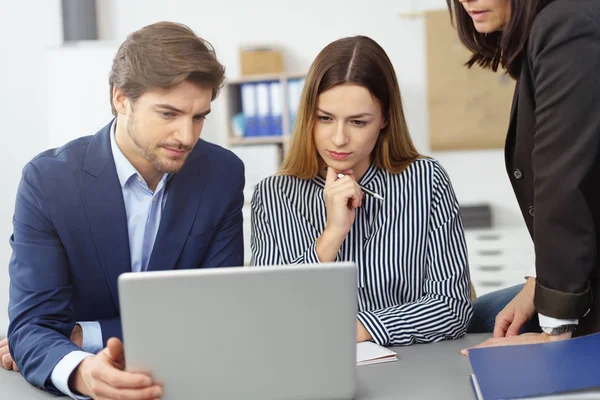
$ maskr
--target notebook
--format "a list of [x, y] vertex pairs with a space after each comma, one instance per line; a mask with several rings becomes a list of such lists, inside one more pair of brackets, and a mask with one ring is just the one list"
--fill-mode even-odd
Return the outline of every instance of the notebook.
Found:
[[398, 360], [397, 355], [395, 352], [372, 342], [367, 341], [365, 342], [357, 343], [356, 351], [357, 365], [365, 365], [389, 362], [396, 361]]
[[525, 345], [482, 348], [469, 350], [469, 358], [473, 372], [471, 376], [471, 383], [477, 399], [481, 400], [514, 399], [600, 399], [600, 333], [558, 342]]

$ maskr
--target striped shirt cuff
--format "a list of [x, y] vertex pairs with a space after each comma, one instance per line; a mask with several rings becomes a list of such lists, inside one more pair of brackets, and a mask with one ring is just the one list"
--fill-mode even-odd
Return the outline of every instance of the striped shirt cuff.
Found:
[[390, 336], [387, 331], [384, 325], [374, 313], [367, 311], [362, 311], [357, 314], [358, 319], [369, 333], [375, 342], [376, 343], [383, 346], [388, 345], [390, 341]]
[[316, 240], [306, 252], [304, 255], [304, 263], [307, 264], [320, 264], [321, 262], [318, 257], [318, 255], [316, 249]]

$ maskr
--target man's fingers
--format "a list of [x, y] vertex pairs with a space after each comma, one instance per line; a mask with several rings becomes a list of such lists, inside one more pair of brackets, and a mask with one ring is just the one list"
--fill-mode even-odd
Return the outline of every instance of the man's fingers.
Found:
[[105, 354], [114, 362], [118, 363], [122, 363], [124, 358], [124, 350], [123, 343], [119, 339], [115, 338], [110, 338], [107, 343], [107, 347], [104, 350]]
[[162, 397], [162, 387], [155, 385], [137, 389], [117, 388], [101, 380], [95, 380], [91, 386], [91, 390], [94, 398], [96, 398], [142, 400], [148, 400]]
[[2, 367], [8, 370], [14, 369], [12, 370], [18, 371], [18, 368], [11, 355], [9, 349], [8, 345], [8, 341], [5, 337], [5, 339], [0, 340], [0, 363]]
[[115, 388], [130, 389], [146, 388], [152, 385], [152, 381], [149, 376], [139, 373], [134, 373], [122, 371], [110, 365], [105, 365], [105, 364], [91, 371], [91, 374], [94, 379], [102, 381]]
[[12, 368], [15, 372], [19, 372], [19, 371], [18, 367], [14, 361], [13, 360]]
[[6, 354], [9, 353], [9, 348], [7, 342], [3, 343], [5, 344], [0, 344], [0, 358]]
[[7, 370], [11, 370], [12, 368], [13, 360], [10, 354], [9, 353], [2, 355], [1, 363], [3, 368]]

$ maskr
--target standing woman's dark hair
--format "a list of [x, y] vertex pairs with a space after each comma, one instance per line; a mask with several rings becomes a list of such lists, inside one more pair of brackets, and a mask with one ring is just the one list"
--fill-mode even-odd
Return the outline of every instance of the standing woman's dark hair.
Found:
[[481, 33], [476, 30], [471, 17], [459, 0], [446, 0], [461, 41], [472, 53], [472, 58], [466, 62], [469, 68], [476, 64], [482, 67], [491, 69], [495, 72], [500, 66], [506, 70], [512, 78], [517, 79], [520, 73], [521, 56], [525, 49], [534, 19], [541, 9], [553, 0], [509, 0], [511, 14], [508, 23], [503, 30], [487, 33]]
[[[564, 339], [600, 331], [600, 45], [600, 0], [446, 0], [461, 41], [473, 53], [466, 66], [477, 65], [495, 70], [502, 66], [517, 81], [505, 147], [506, 168], [524, 219], [533, 240], [535, 251], [535, 271], [515, 299], [488, 299], [486, 295], [474, 302], [474, 321], [485, 321], [480, 326], [489, 326], [489, 320], [495, 321], [494, 336], [509, 336], [503, 340], [517, 344]], [[514, 337], [526, 321], [537, 313], [544, 336]], [[490, 304], [508, 304], [502, 310], [490, 308]], [[502, 296], [500, 291], [488, 296]], [[479, 331], [471, 326], [469, 332]]]

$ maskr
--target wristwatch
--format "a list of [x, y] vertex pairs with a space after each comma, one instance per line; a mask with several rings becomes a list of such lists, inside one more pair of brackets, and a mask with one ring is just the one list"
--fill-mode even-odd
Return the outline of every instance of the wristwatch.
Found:
[[553, 336], [560, 335], [565, 333], [572, 332], [579, 326], [575, 324], [566, 324], [568, 325], [564, 325], [557, 327], [541, 327], [542, 331], [547, 334]]

